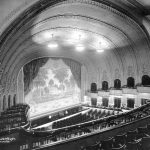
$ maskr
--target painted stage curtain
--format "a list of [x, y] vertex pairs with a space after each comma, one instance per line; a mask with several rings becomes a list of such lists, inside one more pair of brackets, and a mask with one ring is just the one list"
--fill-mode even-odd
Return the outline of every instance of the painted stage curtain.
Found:
[[33, 80], [37, 75], [39, 71], [40, 67], [44, 66], [47, 62], [50, 59], [55, 61], [56, 59], [56, 61], [61, 59], [70, 69], [75, 80], [79, 88], [81, 88], [81, 64], [73, 60], [66, 58], [52, 58], [47, 57], [43, 58], [40, 58], [32, 61], [24, 66], [23, 70], [24, 72], [24, 92], [26, 96], [30, 91], [32, 88], [32, 84]]
[[78, 87], [81, 88], [81, 64], [77, 62], [70, 59], [63, 59], [64, 63], [69, 66], [73, 75], [75, 80], [76, 80]]

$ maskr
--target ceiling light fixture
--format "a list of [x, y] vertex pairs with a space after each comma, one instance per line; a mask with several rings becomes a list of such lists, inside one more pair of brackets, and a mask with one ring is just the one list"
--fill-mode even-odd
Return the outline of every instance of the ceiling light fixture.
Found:
[[98, 53], [100, 53], [104, 52], [104, 50], [97, 50]]
[[82, 45], [77, 45], [76, 48], [76, 50], [80, 52], [84, 50], [86, 48]]
[[47, 46], [50, 48], [57, 48], [58, 46], [58, 44], [56, 43], [49, 43]]
[[100, 47], [105, 48], [109, 47], [108, 46], [108, 43], [106, 39], [102, 38], [101, 38], [99, 42]]

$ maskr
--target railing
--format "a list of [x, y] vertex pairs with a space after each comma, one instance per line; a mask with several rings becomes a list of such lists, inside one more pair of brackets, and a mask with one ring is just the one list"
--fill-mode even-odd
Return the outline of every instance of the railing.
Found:
[[[62, 144], [66, 146], [66, 147], [70, 146], [72, 147], [73, 145], [77, 148], [79, 149], [81, 143], [86, 143], [87, 141], [92, 144], [93, 141], [100, 140], [100, 138], [104, 138], [111, 135], [113, 136], [117, 133], [124, 132], [129, 130], [132, 128], [136, 128], [140, 125], [147, 124], [150, 120], [150, 104], [147, 104], [142, 106], [131, 111], [112, 116], [106, 117], [102, 119], [98, 119], [84, 123], [79, 124], [66, 127], [48, 131], [41, 131], [27, 130], [23, 129], [19, 131], [20, 137], [22, 140], [15, 144], [19, 147], [15, 148], [16, 150], [35, 149], [44, 149], [48, 147], [50, 149], [55, 146], [58, 147]], [[73, 141], [79, 142], [77, 147], [73, 143]], [[63, 149], [61, 148], [63, 147], [59, 148], [57, 149]]]
[[29, 138], [30, 140], [30, 142], [27, 141], [26, 144], [30, 144], [26, 147], [30, 147], [30, 149], [36, 149], [44, 147], [51, 146], [66, 142], [83, 138], [85, 138], [111, 130], [113, 130], [125, 126], [132, 124], [136, 124], [136, 127], [137, 126], [136, 122], [139, 122], [142, 118], [142, 120], [145, 118], [150, 118], [150, 104], [147, 104], [135, 109], [128, 112], [122, 113], [117, 115], [106, 117], [102, 118], [104, 119], [99, 119], [91, 121], [85, 123], [81, 123], [76, 125], [72, 125], [70, 126], [57, 129], [49, 131], [33, 131], [35, 130], [28, 131], [24, 130], [22, 135], [23, 135]]

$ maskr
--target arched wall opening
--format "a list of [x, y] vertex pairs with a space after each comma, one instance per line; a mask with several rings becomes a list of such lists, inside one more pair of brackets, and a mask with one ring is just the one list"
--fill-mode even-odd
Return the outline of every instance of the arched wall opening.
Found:
[[[29, 104], [31, 108], [30, 111], [30, 116], [32, 117], [52, 111], [65, 107], [72, 106], [78, 104], [80, 104], [83, 98], [82, 96], [83, 96], [82, 92], [84, 88], [83, 84], [82, 75], [82, 71], [81, 71], [83, 66], [82, 64], [76, 61], [69, 58], [51, 57], [45, 57], [43, 58], [39, 58], [35, 59], [23, 66], [19, 73], [17, 81], [18, 80], [19, 81], [18, 85], [18, 92], [17, 90], [18, 95], [18, 99], [22, 99], [22, 102]], [[20, 89], [23, 91], [19, 91]]]

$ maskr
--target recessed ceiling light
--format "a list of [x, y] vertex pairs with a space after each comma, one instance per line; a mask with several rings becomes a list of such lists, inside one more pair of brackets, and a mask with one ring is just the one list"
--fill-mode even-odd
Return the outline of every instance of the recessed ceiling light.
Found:
[[58, 44], [56, 43], [49, 43], [47, 46], [50, 48], [57, 48], [58, 46]]
[[98, 53], [100, 53], [104, 52], [104, 50], [97, 50]]
[[76, 50], [80, 52], [84, 50], [85, 48], [85, 47], [81, 45], [77, 45], [76, 48]]

